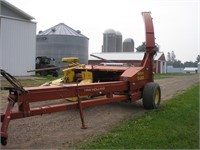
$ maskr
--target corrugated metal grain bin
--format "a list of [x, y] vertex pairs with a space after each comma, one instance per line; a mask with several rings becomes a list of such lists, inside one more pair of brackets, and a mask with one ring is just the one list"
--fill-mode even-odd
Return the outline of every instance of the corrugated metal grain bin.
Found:
[[88, 44], [89, 40], [86, 36], [82, 35], [80, 31], [78, 29], [77, 31], [71, 28], [63, 23], [61, 23], [57, 25], [44, 31], [40, 31], [36, 39], [36, 56], [44, 56], [51, 57], [55, 58], [56, 62], [56, 65], [67, 65], [61, 63], [61, 59], [64, 57], [78, 57], [81, 63], [87, 64], [88, 62]]
[[116, 52], [122, 52], [122, 34], [118, 31], [116, 31]]
[[116, 38], [116, 34], [115, 30], [111, 29], [106, 29], [108, 30], [104, 31], [103, 36], [103, 52], [116, 52], [116, 47], [117, 43], [116, 45], [117, 41]]
[[128, 38], [124, 40], [123, 45], [123, 52], [134, 52], [134, 43], [133, 39], [129, 38]]

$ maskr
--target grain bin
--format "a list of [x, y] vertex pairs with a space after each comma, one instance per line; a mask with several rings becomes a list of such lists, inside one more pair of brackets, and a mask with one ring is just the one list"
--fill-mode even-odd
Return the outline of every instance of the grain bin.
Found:
[[61, 59], [64, 57], [78, 57], [81, 63], [87, 64], [88, 62], [88, 44], [89, 40], [86, 36], [82, 35], [80, 31], [78, 29], [77, 31], [68, 26], [63, 23], [61, 23], [57, 25], [44, 31], [40, 31], [36, 38], [36, 56], [44, 56], [51, 57], [55, 58], [56, 64], [57, 65], [67, 65], [61, 63]]
[[103, 47], [102, 51], [103, 50], [102, 52], [116, 52], [116, 34], [115, 30], [112, 29], [108, 29], [104, 31], [103, 36]]
[[116, 52], [122, 52], [122, 34], [118, 31], [116, 31]]
[[128, 38], [124, 40], [123, 43], [123, 52], [134, 52], [134, 42], [132, 38]]

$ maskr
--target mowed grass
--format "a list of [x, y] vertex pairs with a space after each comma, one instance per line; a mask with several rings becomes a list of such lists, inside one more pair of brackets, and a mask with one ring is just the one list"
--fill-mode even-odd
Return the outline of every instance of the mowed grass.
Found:
[[83, 149], [199, 149], [199, 88], [199, 84], [196, 84], [186, 91], [169, 100], [162, 103], [160, 109], [148, 111], [144, 116], [135, 119], [131, 119], [127, 121], [122, 122], [119, 126], [114, 128], [110, 132], [105, 135], [99, 136], [95, 140], [84, 143], [76, 147]]
[[[49, 82], [50, 81], [55, 80], [62, 77], [62, 75], [60, 75], [57, 77], [53, 77], [50, 75], [49, 75], [45, 77], [39, 76], [34, 76], [25, 78], [21, 77], [23, 78], [15, 77], [19, 82], [20, 82], [22, 86], [26, 87], [39, 86], [45, 83], [45, 82]], [[1, 81], [0, 86], [11, 86], [9, 82], [8, 81], [4, 79], [4, 80]]]
[[191, 73], [166, 73], [164, 74], [156, 74], [154, 75], [154, 79], [159, 79], [170, 78], [178, 76], [186, 76], [197, 75], [194, 73], [189, 74]]

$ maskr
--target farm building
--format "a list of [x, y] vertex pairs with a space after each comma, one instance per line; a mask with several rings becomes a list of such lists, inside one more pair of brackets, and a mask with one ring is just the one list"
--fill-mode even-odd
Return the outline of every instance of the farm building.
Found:
[[167, 65], [167, 73], [183, 73], [184, 72], [184, 68], [180, 67], [174, 67], [171, 65]]
[[[91, 54], [101, 58], [112, 61], [118, 63], [124, 63], [128, 65], [129, 66], [131, 65], [138, 66], [140, 65], [142, 60], [144, 56], [144, 52], [122, 52], [114, 53], [111, 52], [107, 53], [95, 53]], [[154, 72], [157, 73], [166, 73], [166, 60], [163, 52], [158, 52], [155, 57], [154, 60]], [[101, 63], [105, 63], [105, 61], [92, 56], [89, 56], [89, 64], [96, 65], [100, 64]]]
[[63, 23], [54, 26], [44, 31], [40, 31], [36, 39], [36, 56], [45, 56], [54, 58], [55, 60], [56, 65], [67, 65], [61, 63], [61, 59], [64, 57], [78, 57], [81, 63], [87, 64], [88, 62], [88, 43], [89, 39], [85, 36], [81, 34], [80, 30], [75, 30], [68, 26]]
[[[107, 29], [103, 34], [103, 38], [102, 53], [92, 53], [89, 57], [88, 63], [92, 65], [100, 65], [98, 64], [105, 65], [125, 65], [130, 66], [134, 65], [135, 66], [139, 66], [144, 56], [144, 52], [134, 52], [134, 40], [131, 38], [126, 38], [122, 43], [122, 34], [118, 31], [116, 31], [112, 29]], [[157, 73], [166, 73], [166, 60], [163, 52], [158, 52], [155, 57], [154, 60], [154, 72]], [[107, 63], [106, 60], [108, 60], [114, 63]]]
[[15, 76], [20, 76], [33, 75], [29, 73], [27, 73], [27, 70], [34, 68], [35, 68], [35, 49], [36, 41], [35, 37], [36, 33], [36, 23], [32, 21], [34, 18], [28, 14], [13, 5], [8, 2], [4, 0], [0, 1], [1, 6], [0, 15], [0, 68], [1, 68], [5, 70], [11, 74]]
[[104, 31], [103, 35], [103, 39], [102, 52], [134, 52], [134, 43], [133, 39], [129, 38], [126, 38], [122, 43], [122, 36], [121, 32], [117, 31], [116, 31], [113, 29], [108, 29]]

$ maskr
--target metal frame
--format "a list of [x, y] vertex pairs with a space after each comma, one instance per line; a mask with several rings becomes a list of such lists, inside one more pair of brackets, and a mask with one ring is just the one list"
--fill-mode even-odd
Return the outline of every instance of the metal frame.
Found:
[[[80, 116], [82, 124], [82, 128], [87, 128], [84, 121], [83, 108], [92, 106], [97, 105], [115, 102], [124, 101], [129, 101], [133, 102], [142, 98], [142, 92], [145, 84], [149, 82], [153, 82], [153, 57], [156, 52], [155, 48], [154, 33], [152, 19], [149, 12], [143, 12], [142, 14], [144, 21], [146, 33], [146, 52], [140, 67], [136, 67], [102, 66], [92, 66], [88, 65], [86, 66], [87, 70], [94, 73], [98, 71], [101, 72], [116, 72], [120, 73], [119, 79], [118, 81], [106, 82], [93, 83], [81, 85], [75, 84], [68, 84], [60, 86], [34, 87], [24, 88], [22, 86], [23, 90], [19, 88], [14, 88], [10, 89], [8, 97], [8, 105], [5, 113], [1, 113], [1, 120], [2, 124], [1, 131], [1, 141], [2, 145], [6, 145], [8, 136], [7, 131], [10, 120], [34, 116], [37, 115], [41, 115], [54, 112], [64, 111], [70, 109], [74, 109], [79, 108]], [[31, 108], [30, 105], [31, 103], [45, 101], [52, 101], [54, 100], [70, 98], [71, 97], [78, 97], [78, 101], [61, 104]], [[13, 108], [16, 103], [18, 104], [18, 111], [11, 112]], [[81, 97], [86, 95], [89, 97], [94, 97], [83, 100]]]

